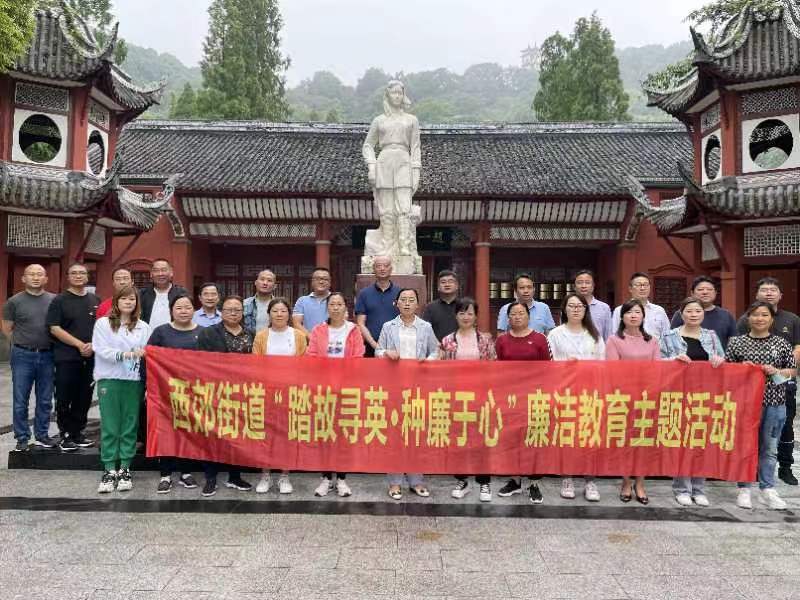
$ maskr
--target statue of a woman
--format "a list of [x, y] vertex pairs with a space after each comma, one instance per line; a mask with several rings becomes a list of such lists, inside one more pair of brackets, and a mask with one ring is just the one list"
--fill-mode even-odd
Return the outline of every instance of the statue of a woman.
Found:
[[[373, 188], [374, 199], [380, 218], [380, 229], [367, 232], [365, 255], [370, 256], [392, 256], [397, 274], [404, 270], [410, 273], [421, 272], [421, 263], [416, 250], [416, 226], [420, 219], [420, 208], [412, 204], [412, 198], [420, 183], [421, 157], [419, 123], [415, 116], [404, 111], [411, 106], [401, 81], [392, 80], [388, 84], [384, 93], [384, 113], [373, 120], [361, 152], [367, 164], [369, 181]], [[381, 149], [376, 157], [376, 145]]]

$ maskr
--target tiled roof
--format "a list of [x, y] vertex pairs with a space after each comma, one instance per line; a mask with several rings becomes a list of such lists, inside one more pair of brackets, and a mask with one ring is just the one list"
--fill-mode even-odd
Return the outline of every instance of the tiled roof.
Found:
[[62, 10], [54, 8], [40, 8], [35, 13], [35, 31], [30, 45], [26, 52], [10, 70], [17, 72], [59, 81], [82, 81], [95, 80], [95, 85], [122, 106], [130, 110], [133, 118], [159, 101], [165, 85], [164, 81], [142, 87], [136, 86], [124, 72], [112, 62], [117, 43], [117, 24], [113, 29], [106, 44], [100, 47], [86, 24], [77, 16], [68, 19]]
[[[628, 196], [625, 177], [630, 173], [643, 180], [680, 183], [675, 161], [692, 162], [692, 147], [684, 127], [678, 123], [634, 124], [537, 123], [530, 124], [430, 126], [422, 128], [422, 182], [418, 197], [465, 196], [491, 197], [570, 196]], [[217, 122], [141, 121], [127, 125], [119, 142], [129, 156], [122, 179], [128, 184], [156, 180], [177, 174], [176, 187], [181, 191], [248, 194], [369, 197], [370, 190], [360, 150], [369, 127], [364, 124], [340, 125], [316, 124], [281, 124], [254, 122]]]
[[86, 173], [35, 165], [25, 165], [0, 161], [0, 208], [13, 211], [18, 210], [40, 214], [77, 214], [100, 217], [110, 221], [111, 226], [123, 229], [150, 230], [160, 217], [165, 200], [148, 203], [139, 195], [119, 185], [118, 164], [110, 170], [107, 177], [101, 179]]
[[719, 80], [729, 84], [781, 78], [800, 74], [800, 8], [795, 0], [779, 0], [780, 7], [764, 13], [751, 4], [746, 7], [722, 28], [717, 42], [710, 42], [694, 29], [690, 30], [695, 48], [693, 60], [695, 68], [668, 90], [645, 86], [650, 106], [656, 106], [673, 115], [679, 115], [715, 88], [714, 81]]

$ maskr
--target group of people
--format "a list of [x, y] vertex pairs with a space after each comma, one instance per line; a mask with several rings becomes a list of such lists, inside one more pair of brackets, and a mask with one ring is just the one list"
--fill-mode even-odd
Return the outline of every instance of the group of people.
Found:
[[[800, 349], [800, 317], [778, 307], [782, 297], [780, 281], [767, 277], [758, 282], [756, 298], [738, 322], [729, 312], [715, 304], [717, 292], [715, 281], [702, 275], [693, 281], [691, 294], [670, 319], [662, 307], [650, 302], [651, 280], [645, 273], [635, 273], [629, 278], [629, 300], [614, 309], [594, 296], [595, 278], [589, 269], [576, 273], [573, 291], [562, 298], [560, 326], [556, 326], [549, 305], [536, 300], [533, 277], [522, 273], [514, 280], [515, 300], [499, 309], [496, 338], [477, 329], [478, 303], [460, 295], [458, 275], [448, 269], [437, 274], [438, 298], [426, 305], [421, 318], [418, 291], [397, 286], [392, 280], [392, 259], [378, 256], [373, 263], [375, 282], [357, 293], [354, 322], [350, 320], [344, 294], [332, 290], [331, 272], [324, 267], [313, 270], [310, 293], [291, 304], [275, 295], [276, 275], [270, 270], [261, 271], [254, 283], [256, 293], [250, 297], [228, 296], [222, 299], [214, 282], [200, 286], [197, 311], [189, 292], [172, 282], [173, 272], [168, 260], [154, 260], [151, 271], [152, 286], [136, 291], [130, 271], [118, 268], [113, 274], [114, 297], [103, 301], [87, 290], [88, 272], [82, 263], [69, 266], [67, 289], [58, 296], [46, 291], [47, 274], [41, 265], [29, 265], [22, 276], [25, 289], [8, 300], [3, 311], [3, 330], [12, 340], [11, 362], [14, 400], [14, 431], [17, 451], [29, 451], [28, 398], [35, 384], [36, 402], [33, 445], [69, 452], [94, 445], [84, 432], [94, 384], [101, 412], [101, 493], [131, 490], [133, 482], [130, 469], [139, 436], [144, 435], [144, 373], [146, 345], [210, 352], [322, 357], [330, 359], [372, 357], [393, 360], [498, 360], [502, 361], [645, 360], [707, 361], [715, 368], [728, 361], [760, 365], [766, 377], [762, 406], [757, 477], [761, 500], [770, 510], [787, 508], [775, 489], [775, 466], [784, 483], [798, 485], [792, 471], [796, 365]], [[708, 507], [704, 480], [689, 473], [676, 473], [672, 486], [678, 505]], [[170, 493], [175, 472], [179, 484], [187, 488], [198, 487], [189, 461], [161, 457], [158, 493]], [[225, 486], [246, 492], [253, 489], [236, 466], [204, 462], [203, 496], [216, 494], [218, 472], [229, 472]], [[388, 496], [401, 500], [405, 483], [409, 492], [424, 497], [431, 495], [422, 473], [388, 474]], [[352, 495], [344, 473], [323, 473], [314, 495]], [[644, 477], [623, 477], [618, 499], [649, 504]], [[497, 491], [501, 498], [523, 493], [522, 478], [512, 477]], [[490, 475], [473, 473], [483, 503], [492, 499]], [[576, 498], [575, 474], [563, 474], [560, 495], [567, 500]], [[451, 495], [463, 499], [471, 490], [468, 475], [457, 475]], [[737, 506], [752, 509], [750, 483], [738, 483]], [[544, 502], [537, 475], [529, 475], [528, 496], [532, 503]], [[589, 503], [601, 500], [595, 480], [586, 476], [583, 494]], [[254, 489], [261, 494], [273, 489], [272, 473], [266, 468]], [[282, 495], [294, 492], [288, 471], [278, 474], [277, 489]], [[49, 437], [49, 422], [54, 390], [59, 440]]]

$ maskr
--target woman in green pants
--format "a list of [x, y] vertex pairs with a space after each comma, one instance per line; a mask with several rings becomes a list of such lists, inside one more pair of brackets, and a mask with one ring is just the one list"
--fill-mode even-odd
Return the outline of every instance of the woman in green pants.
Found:
[[110, 315], [98, 320], [93, 331], [92, 345], [95, 356], [94, 378], [96, 382], [101, 418], [101, 459], [104, 470], [98, 489], [98, 493], [109, 493], [114, 490], [127, 491], [133, 488], [130, 465], [135, 454], [140, 405], [144, 389], [140, 377], [140, 365], [150, 333], [149, 325], [140, 319], [140, 307], [138, 295], [133, 287], [125, 287], [114, 294]]

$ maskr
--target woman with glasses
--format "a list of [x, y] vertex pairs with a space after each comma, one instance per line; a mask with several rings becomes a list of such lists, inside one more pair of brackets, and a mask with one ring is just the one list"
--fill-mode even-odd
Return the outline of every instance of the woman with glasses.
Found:
[[[198, 350], [208, 352], [248, 354], [252, 352], [254, 338], [253, 333], [242, 325], [243, 313], [243, 299], [238, 296], [227, 296], [223, 302], [221, 311], [222, 322], [202, 329], [198, 336]], [[216, 495], [217, 487], [217, 476], [221, 465], [209, 462], [205, 466], [205, 484], [201, 494], [206, 497]], [[241, 478], [241, 469], [235, 466], [223, 467], [228, 469], [228, 480], [225, 486], [242, 491], [252, 491], [252, 485]]]
[[[605, 360], [605, 343], [594, 324], [591, 317], [588, 304], [584, 297], [576, 293], [568, 293], [562, 303], [562, 324], [551, 331], [548, 336], [548, 340], [554, 360], [561, 361], [596, 360]], [[590, 502], [599, 502], [600, 497], [599, 491], [592, 477], [585, 477], [584, 498]], [[572, 477], [563, 477], [560, 494], [563, 499], [575, 499], [575, 489]]]
[[[306, 350], [306, 337], [302, 331], [289, 326], [291, 310], [287, 301], [282, 298], [275, 298], [268, 304], [269, 326], [256, 334], [252, 349], [253, 354], [269, 356], [302, 356]], [[280, 494], [290, 494], [294, 491], [289, 477], [289, 471], [283, 470], [278, 481], [278, 487]], [[260, 494], [268, 492], [272, 485], [271, 476], [269, 470], [265, 470], [256, 488], [256, 492]]]
[[[417, 290], [409, 288], [400, 289], [396, 302], [400, 315], [383, 325], [375, 353], [376, 357], [394, 360], [437, 360], [439, 353], [439, 345], [430, 323], [416, 316], [419, 301]], [[428, 497], [430, 493], [424, 482], [423, 475], [416, 473], [405, 474], [411, 492], [422, 497]], [[389, 487], [388, 494], [393, 500], [400, 500], [402, 496], [401, 488], [404, 477], [403, 473], [388, 474]]]
[[[455, 311], [458, 328], [455, 332], [444, 337], [441, 343], [440, 360], [496, 360], [496, 354], [491, 334], [479, 332], [476, 325], [478, 308], [477, 302], [473, 298], [465, 297], [455, 301]], [[491, 502], [492, 497], [490, 483], [491, 475], [476, 475], [475, 479], [479, 487], [479, 498], [481, 502]], [[451, 492], [452, 498], [463, 499], [470, 491], [467, 475], [456, 475], [457, 483]]]
[[[349, 358], [360, 358], [364, 356], [365, 350], [365, 345], [359, 329], [355, 324], [347, 320], [348, 313], [345, 299], [343, 294], [339, 292], [332, 292], [328, 298], [328, 317], [327, 322], [319, 324], [312, 330], [306, 356], [323, 357], [336, 359]], [[315, 496], [321, 497], [325, 496], [334, 489], [331, 471], [321, 474], [321, 481], [315, 492]], [[339, 497], [348, 497], [352, 493], [346, 481], [346, 473], [338, 472], [335, 487]]]

